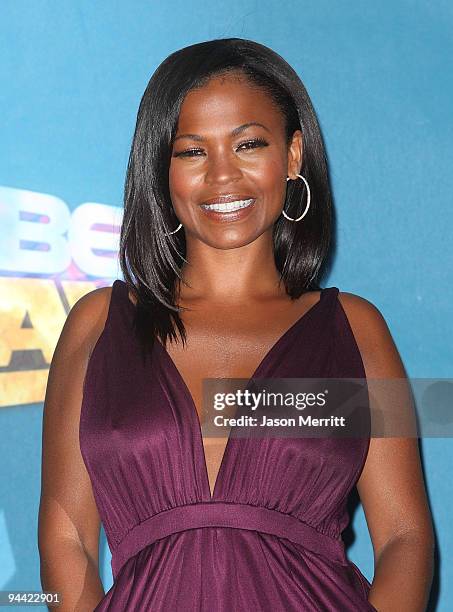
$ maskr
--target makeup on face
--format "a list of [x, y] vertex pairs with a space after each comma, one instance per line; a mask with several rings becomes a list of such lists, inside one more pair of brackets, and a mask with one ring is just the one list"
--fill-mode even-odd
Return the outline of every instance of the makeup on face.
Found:
[[[286, 188], [287, 147], [284, 120], [266, 93], [253, 87], [245, 80], [239, 82], [235, 80], [220, 82], [214, 78], [208, 85], [188, 93], [181, 107], [177, 132], [174, 139], [170, 171], [170, 191], [176, 214], [191, 235], [206, 236], [212, 231], [236, 227], [239, 233], [235, 234], [238, 244], [251, 239], [271, 228], [280, 211]], [[215, 234], [215, 240], [222, 240], [222, 234]], [[227, 234], [230, 245], [232, 234]]]

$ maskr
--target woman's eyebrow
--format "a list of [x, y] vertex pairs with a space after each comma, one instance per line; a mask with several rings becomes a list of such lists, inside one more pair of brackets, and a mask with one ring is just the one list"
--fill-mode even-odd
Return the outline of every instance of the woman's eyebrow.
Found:
[[[232, 130], [231, 136], [236, 136], [248, 128], [252, 126], [256, 126], [261, 127], [270, 133], [270, 130], [266, 126], [261, 123], [257, 122], [248, 122]], [[182, 134], [175, 137], [174, 142], [180, 139], [185, 138], [189, 138], [201, 142], [205, 140], [202, 136], [195, 134], [186, 133], [188, 134]]]

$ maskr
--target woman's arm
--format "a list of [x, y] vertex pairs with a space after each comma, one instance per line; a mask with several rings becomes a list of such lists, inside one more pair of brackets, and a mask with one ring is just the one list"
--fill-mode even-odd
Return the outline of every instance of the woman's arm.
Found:
[[104, 595], [98, 569], [98, 559], [100, 522], [90, 480], [81, 455], [79, 444], [79, 423], [83, 384], [87, 365], [91, 351], [104, 326], [108, 310], [111, 288], [103, 288], [94, 291], [81, 298], [73, 307], [67, 318], [55, 350], [50, 368], [44, 405], [42, 451], [42, 476], [38, 528], [38, 541], [40, 560], [42, 589], [46, 591], [59, 592], [62, 598], [61, 612], [93, 610]]
[[[434, 541], [433, 528], [424, 485], [417, 438], [387, 437], [371, 438], [368, 456], [357, 486], [369, 529], [374, 551], [375, 571], [369, 601], [380, 612], [425, 612], [427, 604], [433, 575], [433, 557]], [[346, 312], [363, 359], [367, 379], [407, 379], [404, 367], [387, 325], [379, 310], [368, 301], [350, 293], [340, 293], [339, 298]], [[391, 410], [393, 406], [385, 406], [384, 410]]]

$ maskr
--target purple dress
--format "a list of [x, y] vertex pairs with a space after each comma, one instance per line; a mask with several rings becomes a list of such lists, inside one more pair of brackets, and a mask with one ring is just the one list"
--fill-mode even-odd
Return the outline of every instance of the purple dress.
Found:
[[[118, 279], [114, 283], [106, 325], [92, 353], [85, 378], [80, 423], [80, 445], [112, 556], [113, 585], [94, 610], [100, 611], [268, 612], [353, 612], [376, 610], [366, 599], [371, 585], [356, 566], [346, 558], [341, 533], [348, 524], [347, 498], [358, 479], [368, 451], [369, 437], [353, 438], [229, 438], [211, 498], [200, 423], [193, 399], [173, 360], [160, 342], [155, 341], [151, 359], [143, 366], [132, 326], [135, 305], [129, 300], [127, 285]], [[265, 356], [251, 378], [346, 377], [366, 378], [362, 360], [336, 287], [322, 289], [320, 300], [282, 335]]]

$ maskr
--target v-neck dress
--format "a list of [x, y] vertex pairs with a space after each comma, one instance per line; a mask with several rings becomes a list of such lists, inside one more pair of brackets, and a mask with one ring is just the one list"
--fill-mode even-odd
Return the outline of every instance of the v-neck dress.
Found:
[[[133, 329], [134, 305], [129, 299], [127, 285], [119, 279], [113, 283], [107, 320], [89, 360], [84, 383], [79, 432], [80, 446], [112, 557], [113, 584], [94, 610], [98, 612], [177, 612], [260, 612], [352, 612], [376, 610], [367, 600], [370, 583], [353, 563], [347, 559], [341, 534], [349, 522], [346, 499], [360, 476], [369, 447], [369, 437], [232, 437], [228, 439], [212, 496], [210, 490], [200, 422], [191, 393], [162, 343], [155, 341], [150, 358], [144, 365]], [[336, 287], [322, 289], [320, 299], [275, 342], [253, 374], [253, 378], [366, 378], [362, 359]]]

